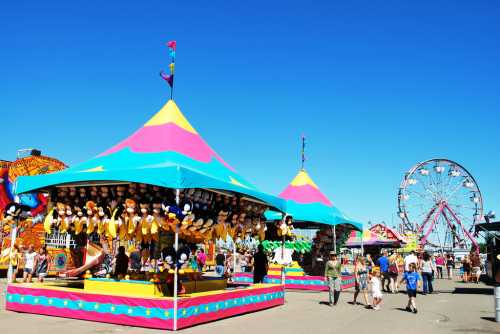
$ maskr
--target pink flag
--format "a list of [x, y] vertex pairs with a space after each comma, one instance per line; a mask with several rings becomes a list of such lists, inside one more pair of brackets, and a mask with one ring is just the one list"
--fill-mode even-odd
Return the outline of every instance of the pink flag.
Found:
[[167, 41], [167, 46], [175, 51], [176, 49], [176, 41], [169, 41], [168, 43]]

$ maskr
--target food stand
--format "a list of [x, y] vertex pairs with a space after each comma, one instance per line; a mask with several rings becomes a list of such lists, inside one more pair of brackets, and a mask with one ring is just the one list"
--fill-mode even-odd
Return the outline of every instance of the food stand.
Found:
[[[6, 306], [8, 310], [143, 327], [175, 330], [214, 320], [284, 304], [284, 287], [280, 284], [265, 284], [250, 286], [227, 286], [225, 280], [205, 277], [195, 273], [187, 266], [190, 251], [187, 245], [225, 238], [229, 229], [234, 234], [256, 231], [263, 213], [269, 208], [280, 211], [284, 206], [282, 200], [261, 192], [244, 179], [215, 152], [206, 143], [186, 119], [173, 100], [169, 100], [145, 125], [125, 140], [92, 159], [59, 172], [41, 176], [19, 177], [17, 185], [17, 192], [43, 191], [48, 194], [50, 211], [43, 224], [48, 234], [55, 229], [87, 238], [86, 256], [82, 265], [65, 273], [67, 279], [41, 284], [8, 284]], [[104, 255], [114, 255], [119, 247], [139, 247], [147, 259], [141, 264], [150, 268], [147, 272], [112, 277], [109, 273], [103, 277], [94, 277], [95, 267], [103, 262]], [[228, 212], [240, 217], [235, 223], [227, 220]], [[69, 279], [85, 274], [83, 283]], [[159, 259], [151, 254], [161, 254]]]

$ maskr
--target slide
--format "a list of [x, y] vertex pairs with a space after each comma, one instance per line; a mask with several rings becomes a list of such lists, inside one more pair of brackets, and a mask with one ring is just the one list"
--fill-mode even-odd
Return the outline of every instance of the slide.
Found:
[[66, 271], [66, 272], [61, 274], [60, 277], [65, 278], [69, 278], [76, 277], [88, 270], [94, 267], [99, 265], [103, 262], [104, 258], [104, 253], [102, 249], [96, 245], [92, 243], [87, 243], [86, 251], [84, 260], [84, 264], [80, 267]]

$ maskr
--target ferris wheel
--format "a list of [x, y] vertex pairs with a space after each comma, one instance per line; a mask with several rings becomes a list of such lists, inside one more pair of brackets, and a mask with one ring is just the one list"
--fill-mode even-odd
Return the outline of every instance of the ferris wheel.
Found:
[[478, 246], [473, 234], [474, 225], [483, 219], [483, 200], [479, 187], [474, 178], [464, 167], [453, 161], [446, 159], [433, 159], [416, 164], [406, 173], [399, 188], [398, 197], [399, 216], [402, 220], [405, 229], [417, 234], [421, 247], [428, 246], [449, 250], [456, 248], [469, 249], [473, 246]]

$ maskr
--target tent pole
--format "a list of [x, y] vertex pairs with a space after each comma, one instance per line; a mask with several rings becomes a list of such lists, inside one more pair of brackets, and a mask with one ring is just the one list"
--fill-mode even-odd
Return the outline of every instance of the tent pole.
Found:
[[363, 229], [361, 232], [361, 256], [364, 256], [364, 252], [363, 241]]
[[[174, 309], [173, 330], [175, 331], [177, 330], [178, 308], [178, 271], [177, 264], [176, 262], [174, 269], [174, 290], [173, 294], [174, 300]], [[179, 229], [178, 225], [176, 226], [175, 235], [174, 248], [177, 255], [178, 249], [178, 245]], [[176, 205], [179, 206], [180, 202], [180, 190], [176, 188]]]
[[[18, 219], [16, 216], [16, 220], [15, 222], [12, 226], [11, 231], [11, 236], [10, 253], [8, 254], [12, 254], [13, 249], [16, 241], [17, 233], [17, 227]], [[9, 259], [9, 264], [7, 276], [7, 286], [10, 282], [11, 284], [13, 273], [13, 267], [11, 262]]]
[[337, 253], [336, 238], [336, 228], [335, 224], [332, 228], [333, 240], [333, 249], [335, 253]]

